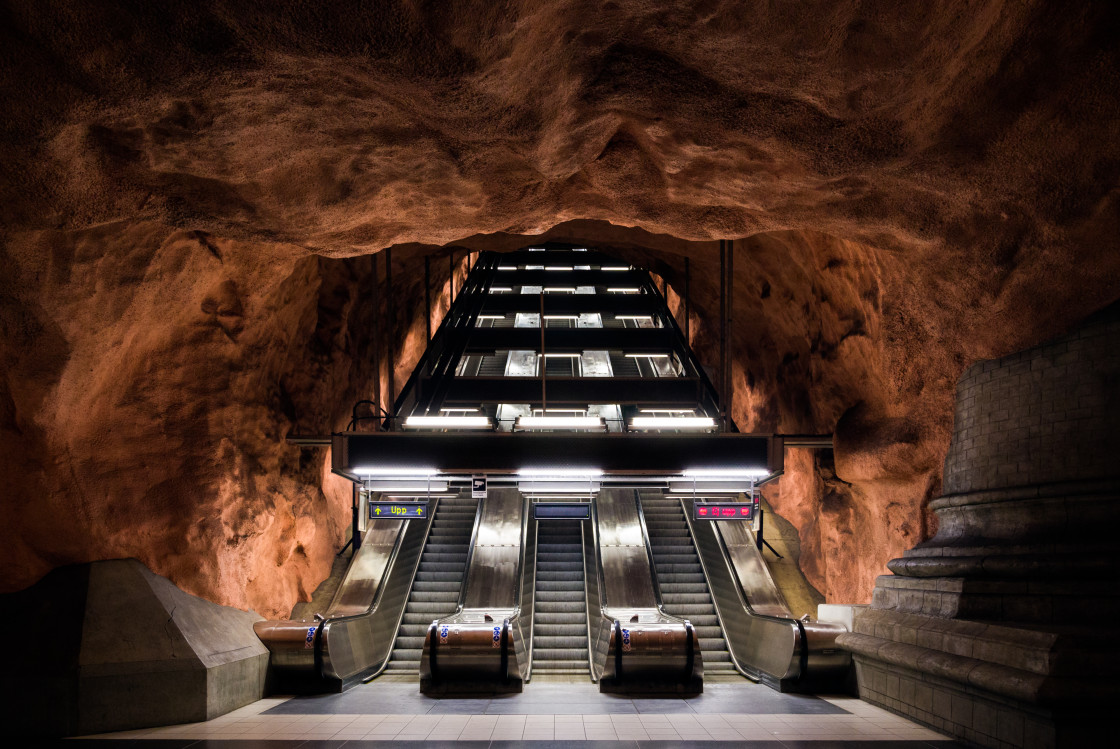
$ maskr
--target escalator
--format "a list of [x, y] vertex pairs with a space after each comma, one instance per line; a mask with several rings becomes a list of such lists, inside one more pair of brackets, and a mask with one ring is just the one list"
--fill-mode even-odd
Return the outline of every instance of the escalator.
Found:
[[418, 673], [425, 634], [432, 621], [455, 611], [463, 585], [470, 542], [478, 509], [478, 500], [467, 497], [455, 497], [440, 500], [410, 593], [403, 617], [385, 673]]
[[676, 498], [657, 495], [644, 495], [641, 500], [664, 609], [667, 613], [690, 621], [698, 634], [706, 674], [738, 674], [731, 659], [703, 568], [698, 557], [680, 501]]
[[533, 674], [588, 674], [588, 636], [581, 521], [549, 520], [538, 523], [535, 610], [533, 629]]

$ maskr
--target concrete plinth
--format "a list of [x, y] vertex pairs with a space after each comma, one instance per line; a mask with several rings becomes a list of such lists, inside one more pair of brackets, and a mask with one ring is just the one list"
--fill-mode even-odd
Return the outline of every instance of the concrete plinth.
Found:
[[894, 574], [878, 578], [870, 609], [855, 613], [852, 630], [837, 641], [854, 654], [861, 698], [980, 745], [992, 747], [1044, 747], [1087, 746], [1107, 735], [1120, 690], [1114, 679], [1120, 664], [1120, 564], [1116, 536], [1120, 518], [1120, 305], [1114, 305], [1062, 339], [968, 369], [958, 385], [955, 433], [945, 465], [945, 495], [930, 504], [940, 523], [935, 537], [887, 564]]
[[260, 617], [190, 596], [136, 560], [115, 560], [58, 568], [28, 590], [0, 597], [0, 630], [9, 647], [2, 683], [4, 720], [19, 734], [41, 736], [75, 735], [208, 720], [263, 697], [268, 652], [253, 633], [252, 623]]

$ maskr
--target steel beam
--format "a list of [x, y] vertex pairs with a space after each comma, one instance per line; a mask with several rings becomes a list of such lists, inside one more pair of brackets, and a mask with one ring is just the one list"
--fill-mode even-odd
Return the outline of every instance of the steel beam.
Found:
[[629, 475], [676, 475], [690, 469], [770, 469], [772, 438], [768, 435], [665, 435], [533, 433], [419, 433], [397, 432], [361, 433], [350, 432], [332, 435], [332, 471], [357, 481], [360, 471], [381, 467], [399, 470], [411, 467], [448, 473], [512, 473], [525, 468], [586, 469]]

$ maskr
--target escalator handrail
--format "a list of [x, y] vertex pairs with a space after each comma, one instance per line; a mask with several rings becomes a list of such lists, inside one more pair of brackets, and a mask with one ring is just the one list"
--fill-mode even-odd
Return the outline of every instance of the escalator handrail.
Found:
[[[360, 613], [336, 617], [323, 618], [319, 623], [314, 641], [315, 670], [320, 680], [326, 680], [322, 633], [328, 625], [357, 621], [371, 617], [378, 609], [387, 587], [385, 582], [395, 569], [396, 563], [412, 520], [402, 522], [392, 551], [387, 561], [376, 593], [367, 610]], [[440, 498], [433, 498], [434, 506], [430, 506], [426, 532], [421, 543], [421, 549], [426, 543]], [[383, 671], [393, 649], [390, 647], [384, 661], [371, 675], [375, 676]], [[397, 630], [400, 622], [403, 618], [406, 606], [402, 606], [398, 618]], [[419, 563], [419, 554], [412, 574], [414, 580]]]
[[[597, 600], [594, 605], [601, 631], [603, 623], [612, 628], [614, 620], [605, 614], [605, 580], [600, 551], [600, 544], [598, 526], [598, 504], [594, 501], [591, 506], [591, 516], [589, 523], [591, 538], [590, 552], [594, 560], [594, 572], [597, 585]], [[599, 681], [606, 667], [605, 659], [601, 669], [596, 670], [596, 651], [597, 639], [592, 633], [592, 612], [590, 606], [587, 611], [588, 633], [588, 647], [589, 669], [593, 683]], [[610, 638], [609, 629], [606, 640], [606, 648], [603, 655], [609, 658]], [[585, 599], [587, 599], [586, 582], [589, 578], [585, 576]], [[587, 574], [586, 565], [586, 559], [587, 549], [584, 553], [585, 563], [585, 575]]]
[[[796, 649], [796, 654], [799, 664], [805, 662], [805, 637], [803, 625], [796, 619], [763, 614], [755, 611], [744, 593], [745, 588], [734, 565], [730, 562], [730, 555], [722, 536], [713, 522], [708, 522], [708, 529], [734, 584], [734, 589], [746, 615], [750, 617], [796, 627], [798, 635]], [[697, 536], [693, 519], [686, 504], [687, 497], [680, 500], [695, 545]], [[746, 675], [755, 678], [739, 661], [736, 657], [729, 640], [728, 651], [736, 668]], [[698, 553], [705, 578], [710, 590], [710, 579], [704, 556]], [[714, 595], [713, 602], [718, 608]]]
[[[393, 634], [393, 643], [388, 649], [382, 662], [370, 676], [375, 677], [383, 672], [387, 668], [392, 656], [392, 651], [404, 617], [406, 612], [409, 595], [405, 599], [405, 605], [401, 607], [396, 624], [392, 629]], [[415, 582], [415, 578], [423, 555], [423, 551], [427, 544], [440, 502], [440, 498], [434, 498], [435, 505], [429, 508], [429, 517], [428, 528], [421, 545], [421, 552], [417, 556], [412, 576], [412, 582], [409, 586], [410, 593]], [[394, 557], [398, 551], [394, 548]], [[380, 599], [380, 590], [378, 597]]]
[[662, 617], [670, 621], [684, 624], [689, 622], [685, 619], [665, 612], [659, 581], [656, 570], [656, 565], [653, 555], [652, 546], [646, 523], [639, 490], [633, 490], [635, 503], [652, 583], [656, 607]]
[[464, 573], [455, 609], [452, 613], [434, 620], [440, 622], [462, 614], [470, 581], [471, 568], [483, 512], [483, 503], [487, 500], [481, 499], [476, 508], [476, 513], [467, 552], [467, 557], [464, 564]]

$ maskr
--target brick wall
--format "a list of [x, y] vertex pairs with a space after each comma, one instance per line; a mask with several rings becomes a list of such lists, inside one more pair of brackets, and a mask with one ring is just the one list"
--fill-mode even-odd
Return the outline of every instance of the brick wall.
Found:
[[1064, 337], [1000, 359], [977, 363], [966, 371], [958, 383], [954, 435], [945, 463], [944, 491], [946, 495], [1017, 486], [1120, 476], [1120, 441], [1114, 433], [1120, 421], [1120, 304], [1113, 304]]

